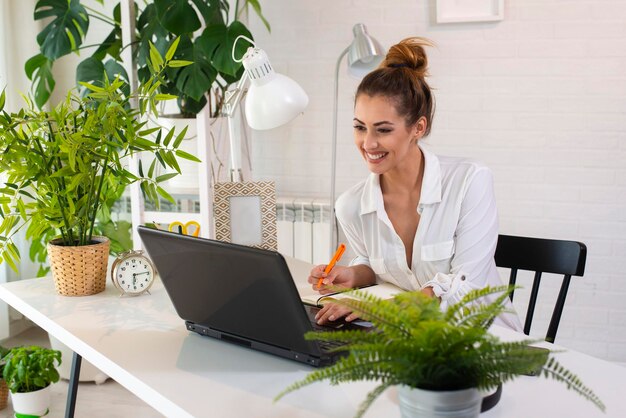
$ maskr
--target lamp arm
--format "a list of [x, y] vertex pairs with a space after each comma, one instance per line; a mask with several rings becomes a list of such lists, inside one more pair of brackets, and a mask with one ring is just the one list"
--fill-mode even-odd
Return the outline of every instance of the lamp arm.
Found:
[[329, 208], [330, 233], [329, 238], [330, 242], [329, 255], [331, 258], [335, 248], [338, 246], [335, 237], [335, 196], [336, 174], [337, 131], [338, 107], [338, 90], [339, 72], [341, 61], [348, 52], [350, 48], [348, 46], [340, 55], [336, 63], [334, 85], [333, 120], [333, 125], [331, 149], [331, 186]]
[[236, 130], [234, 116], [234, 112], [241, 101], [246, 91], [244, 87], [249, 78], [247, 71], [244, 71], [244, 73], [234, 90], [227, 92], [224, 103], [224, 109], [223, 114], [227, 117], [228, 125], [229, 140], [231, 164], [230, 175], [230, 180], [233, 182], [243, 181], [243, 177], [240, 164], [241, 148], [241, 138], [236, 134]]

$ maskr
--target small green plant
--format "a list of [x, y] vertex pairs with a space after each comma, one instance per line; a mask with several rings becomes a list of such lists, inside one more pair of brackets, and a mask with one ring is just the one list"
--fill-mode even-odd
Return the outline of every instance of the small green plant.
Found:
[[3, 377], [12, 393], [23, 393], [36, 391], [42, 389], [59, 380], [59, 374], [55, 367], [61, 364], [61, 351], [35, 346], [29, 347], [20, 347], [12, 348], [3, 358], [4, 363]]
[[[503, 342], [486, 331], [497, 316], [505, 310], [503, 303], [514, 287], [500, 286], [471, 291], [458, 303], [452, 306], [445, 312], [441, 311], [437, 299], [428, 297], [420, 292], [405, 292], [391, 299], [383, 300], [355, 290], [355, 299], [346, 298], [337, 302], [349, 307], [374, 324], [374, 331], [352, 330], [329, 332], [310, 332], [305, 335], [306, 339], [345, 342], [345, 346], [338, 349], [348, 351], [348, 355], [333, 365], [312, 372], [306, 378], [291, 385], [278, 395], [276, 401], [288, 393], [315, 382], [327, 379], [334, 385], [344, 382], [364, 380], [379, 381], [380, 385], [369, 393], [357, 412], [357, 417], [362, 416], [377, 396], [390, 386], [401, 385], [433, 391], [448, 391], [472, 388], [491, 389], [520, 375], [539, 370], [544, 377], [553, 378], [578, 393], [604, 411], [605, 407], [599, 398], [572, 373], [561, 366], [547, 350], [531, 349], [532, 340]], [[501, 294], [491, 304], [479, 304], [480, 299], [491, 294]]]
[[[159, 184], [180, 173], [178, 158], [199, 162], [198, 158], [178, 149], [186, 132], [186, 128], [175, 136], [174, 129], [162, 135], [160, 127], [148, 127], [145, 116], [150, 112], [156, 115], [157, 102], [176, 98], [171, 95], [158, 93], [166, 69], [184, 67], [189, 63], [172, 59], [179, 43], [176, 39], [163, 57], [152, 45], [150, 65], [151, 76], [133, 92], [128, 92], [129, 86], [118, 77], [110, 81], [105, 75], [101, 85], [81, 83], [90, 93], [85, 97], [70, 91], [65, 100], [49, 111], [38, 110], [28, 98], [26, 108], [14, 113], [4, 112], [5, 93], [0, 93], [0, 172], [4, 173], [6, 182], [0, 188], [0, 261], [5, 261], [15, 272], [20, 255], [13, 239], [16, 233], [26, 226], [26, 239], [33, 239], [30, 258], [41, 262], [45, 260], [45, 242], [60, 234], [65, 246], [91, 245], [94, 232], [99, 230], [119, 238], [124, 230], [106, 227], [114, 203], [131, 183], [138, 182], [145, 197], [159, 205], [159, 196], [170, 201], [175, 201]], [[146, 171], [140, 162], [136, 173], [129, 170], [130, 157], [139, 152], [150, 153], [156, 157]], [[157, 175], [156, 163], [176, 172]]]

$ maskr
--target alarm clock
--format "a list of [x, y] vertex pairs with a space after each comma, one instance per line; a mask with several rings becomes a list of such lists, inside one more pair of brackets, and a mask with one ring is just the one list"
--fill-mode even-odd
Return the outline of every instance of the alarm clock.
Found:
[[149, 289], [154, 282], [156, 270], [148, 257], [140, 250], [130, 250], [119, 255], [113, 263], [111, 271], [111, 279], [116, 288], [122, 292], [121, 295], [137, 296], [145, 292], [149, 294]]

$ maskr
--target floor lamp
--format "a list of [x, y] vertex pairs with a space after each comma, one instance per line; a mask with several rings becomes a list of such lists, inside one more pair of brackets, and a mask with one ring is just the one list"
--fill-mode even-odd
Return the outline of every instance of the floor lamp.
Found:
[[385, 56], [386, 52], [378, 42], [368, 34], [365, 25], [360, 23], [353, 26], [353, 33], [354, 37], [351, 44], [341, 53], [336, 63], [334, 85], [333, 118], [331, 169], [330, 216], [330, 233], [329, 237], [330, 243], [330, 255], [332, 255], [336, 247], [335, 232], [335, 196], [336, 174], [337, 125], [338, 111], [338, 88], [339, 70], [341, 62], [344, 56], [348, 55], [348, 73], [360, 79], [378, 66]]

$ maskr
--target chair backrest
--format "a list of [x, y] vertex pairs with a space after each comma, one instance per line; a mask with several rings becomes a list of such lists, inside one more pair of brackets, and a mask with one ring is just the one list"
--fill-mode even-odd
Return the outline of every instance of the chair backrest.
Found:
[[[546, 337], [546, 341], [554, 342], [568, 290], [571, 276], [583, 276], [585, 267], [587, 250], [585, 244], [579, 242], [503, 235], [499, 235], [495, 256], [495, 261], [497, 266], [511, 269], [509, 283], [515, 285], [518, 270], [535, 271], [534, 279], [524, 325], [524, 333], [528, 335], [530, 331], [542, 273], [548, 273], [563, 274], [563, 280], [552, 315]], [[511, 293], [510, 298], [512, 302], [514, 294]]]

